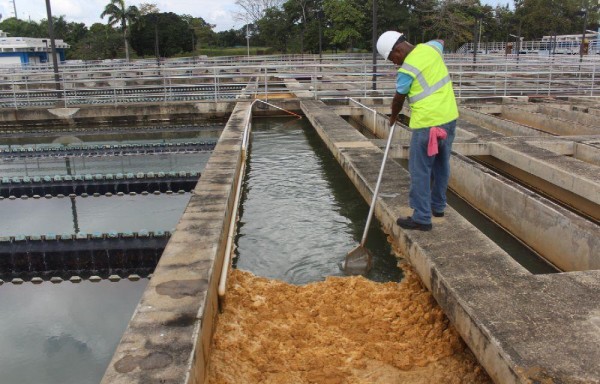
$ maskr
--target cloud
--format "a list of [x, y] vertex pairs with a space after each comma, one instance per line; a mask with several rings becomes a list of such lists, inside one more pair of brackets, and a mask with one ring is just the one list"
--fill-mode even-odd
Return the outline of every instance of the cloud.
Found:
[[[193, 2], [185, 0], [127, 0], [125, 4], [138, 6], [142, 3], [155, 3], [162, 12], [171, 12], [181, 15], [186, 14], [196, 17], [201, 17], [210, 23], [216, 25], [215, 31], [227, 30], [233, 27], [239, 26], [233, 17], [237, 7], [234, 0], [198, 0]], [[109, 0], [51, 0], [52, 15], [56, 17], [64, 15], [68, 22], [84, 23], [89, 26], [99, 22], [106, 23], [106, 19], [101, 19], [100, 15]], [[19, 0], [17, 4], [17, 14], [20, 19], [29, 19], [36, 21], [47, 18], [45, 2], [40, 0]], [[4, 18], [14, 17], [12, 0], [0, 0], [0, 10]]]

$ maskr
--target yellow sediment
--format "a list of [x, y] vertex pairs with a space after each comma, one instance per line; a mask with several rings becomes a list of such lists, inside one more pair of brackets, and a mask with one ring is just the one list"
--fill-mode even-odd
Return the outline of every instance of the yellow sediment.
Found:
[[223, 314], [219, 316], [211, 350], [209, 383], [216, 384], [282, 383], [287, 384], [314, 383], [318, 384], [359, 383], [411, 384], [416, 383], [492, 383], [489, 378], [462, 341], [431, 295], [422, 285], [414, 272], [405, 267], [405, 279], [400, 283], [376, 283], [361, 277], [329, 277], [326, 281], [297, 286], [274, 280], [257, 277], [247, 272], [232, 270], [228, 282], [227, 298]]

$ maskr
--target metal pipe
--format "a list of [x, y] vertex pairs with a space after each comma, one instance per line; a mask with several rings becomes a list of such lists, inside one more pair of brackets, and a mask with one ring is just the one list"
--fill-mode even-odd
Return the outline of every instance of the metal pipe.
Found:
[[244, 130], [241, 147], [242, 155], [240, 170], [236, 183], [236, 191], [233, 204], [233, 208], [229, 224], [227, 240], [225, 250], [224, 259], [218, 286], [218, 297], [223, 301], [225, 296], [228, 272], [231, 261], [231, 255], [235, 229], [239, 207], [240, 198], [246, 166], [247, 155], [247, 151], [249, 144], [249, 139], [251, 128], [252, 108], [256, 102], [261, 102], [301, 118], [299, 115], [259, 99], [255, 99], [250, 105], [248, 116], [248, 122]]
[[240, 171], [236, 181], [236, 190], [229, 225], [224, 257], [218, 288], [218, 296], [221, 302], [224, 299], [226, 288], [228, 272], [231, 261], [231, 256], [233, 241], [235, 226], [237, 219], [239, 201], [241, 193], [242, 185], [246, 164], [248, 139], [251, 128], [251, 123], [252, 109], [257, 100], [255, 100], [250, 105], [248, 115], [248, 121], [244, 130], [241, 147], [241, 153], [242, 151]]
[[[48, 21], [48, 31], [50, 36], [52, 58], [55, 83], [55, 87], [57, 91], [61, 90], [59, 79], [58, 64], [56, 54], [56, 48], [54, 34], [52, 13], [51, 10], [50, 0], [46, 0], [46, 6]], [[57, 92], [57, 96], [59, 99], [61, 95], [60, 92]]]

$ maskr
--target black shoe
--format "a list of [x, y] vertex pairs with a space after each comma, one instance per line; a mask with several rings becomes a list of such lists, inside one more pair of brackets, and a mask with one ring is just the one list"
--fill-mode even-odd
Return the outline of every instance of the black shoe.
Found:
[[412, 217], [407, 217], [405, 218], [399, 217], [396, 222], [401, 228], [408, 229], [412, 229], [424, 231], [431, 231], [432, 229], [432, 224], [421, 224], [413, 221]]
[[438, 212], [432, 211], [432, 215], [435, 217], [444, 217], [444, 212], [442, 211], [443, 212]]

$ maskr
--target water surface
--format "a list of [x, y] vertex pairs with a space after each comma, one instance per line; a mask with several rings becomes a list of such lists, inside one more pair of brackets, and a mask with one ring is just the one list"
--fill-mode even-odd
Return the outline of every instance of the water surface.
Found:
[[[236, 253], [236, 266], [261, 276], [279, 279], [296, 284], [322, 280], [327, 276], [342, 275], [339, 265], [345, 258], [346, 254], [359, 244], [369, 207], [306, 119], [269, 118], [254, 120], [250, 153], [245, 177]], [[367, 277], [377, 281], [398, 281], [402, 275], [379, 223], [374, 218], [366, 245], [374, 255], [374, 267]]]
[[119, 282], [104, 281], [97, 283], [87, 281], [77, 284], [66, 282], [59, 284], [45, 282], [39, 285], [28, 283], [18, 286], [7, 283], [0, 287], [0, 383], [6, 384], [96, 384], [100, 382], [124, 331], [149, 280], [132, 281], [124, 280]]
[[170, 231], [176, 226], [192, 194], [186, 194], [136, 195], [87, 197], [38, 199], [18, 200], [0, 199], [0, 236], [39, 235], [52, 233], [57, 234], [128, 232], [144, 230], [151, 231]]

